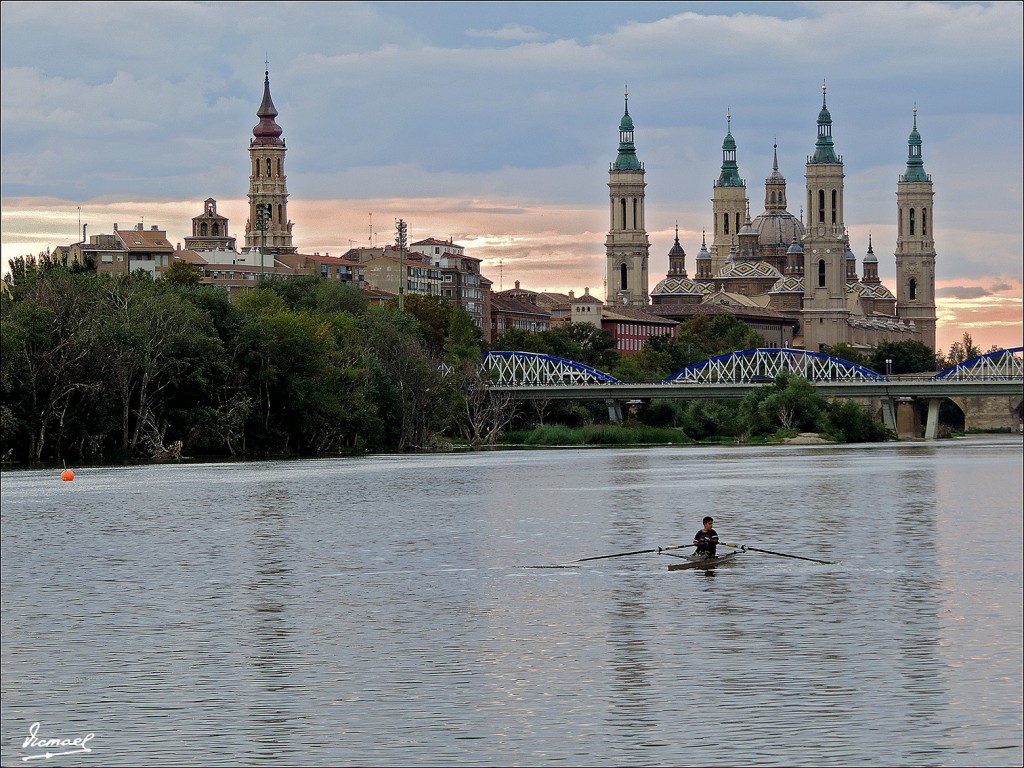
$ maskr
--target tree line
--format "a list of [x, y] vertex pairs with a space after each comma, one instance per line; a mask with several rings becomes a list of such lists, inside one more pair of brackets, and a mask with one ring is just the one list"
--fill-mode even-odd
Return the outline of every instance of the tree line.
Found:
[[[582, 402], [521, 409], [505, 397], [489, 395], [481, 385], [480, 358], [487, 350], [538, 351], [588, 364], [626, 380], [657, 380], [690, 364], [724, 352], [764, 346], [764, 340], [733, 316], [697, 317], [678, 326], [678, 338], [655, 337], [635, 356], [618, 355], [612, 335], [591, 325], [564, 323], [536, 336], [511, 329], [488, 346], [468, 314], [439, 297], [407, 295], [403, 312], [395, 304], [371, 305], [362, 291], [346, 284], [313, 277], [263, 281], [233, 302], [217, 287], [200, 284], [198, 270], [180, 263], [156, 280], [144, 271], [114, 277], [54, 264], [36, 265], [14, 262], [0, 293], [0, 456], [4, 461], [121, 460], [191, 456], [244, 456], [311, 455], [342, 451], [412, 450], [450, 445], [453, 440], [477, 445], [496, 442], [505, 431], [558, 421], [568, 424], [606, 421], [604, 410]], [[921, 364], [891, 349], [883, 352], [901, 368]]]

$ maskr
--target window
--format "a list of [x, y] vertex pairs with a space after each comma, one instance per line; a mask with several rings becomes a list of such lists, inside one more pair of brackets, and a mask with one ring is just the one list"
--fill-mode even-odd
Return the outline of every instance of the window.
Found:
[[911, 301], [916, 300], [917, 288], [917, 282], [915, 278], [911, 278], [909, 282], [909, 297]]
[[898, 236], [902, 237], [903, 233], [903, 211], [900, 207], [898, 217]]
[[270, 158], [266, 158], [266, 176], [270, 178], [272, 171], [272, 163]]
[[624, 263], [620, 265], [620, 290], [628, 290], [628, 282], [627, 278], [628, 276], [627, 265]]
[[921, 212], [921, 222], [922, 236], [927, 236], [927, 209], [923, 208]]
[[207, 223], [201, 223], [199, 228], [200, 232], [199, 231], [200, 236], [206, 236], [208, 233]]
[[825, 194], [823, 189], [820, 189], [818, 192], [819, 201], [818, 199], [818, 219], [819, 223], [825, 223]]
[[219, 228], [219, 224], [215, 223], [212, 226], [212, 235], [215, 236], [219, 236], [220, 232]]
[[623, 197], [620, 202], [621, 202], [621, 229], [626, 229], [626, 201]]
[[634, 229], [639, 227], [638, 206], [638, 201], [635, 197], [632, 202], [633, 202], [633, 220], [632, 224]]
[[831, 215], [831, 220], [832, 224], [837, 224], [837, 190], [833, 189], [831, 195], [831, 202], [832, 206]]
[[824, 288], [826, 284], [826, 270], [824, 258], [818, 261], [818, 287]]
[[912, 207], [909, 212], [909, 232], [910, 236], [915, 236], [915, 211]]
[[724, 234], [729, 234], [729, 218], [727, 213], [723, 215]]

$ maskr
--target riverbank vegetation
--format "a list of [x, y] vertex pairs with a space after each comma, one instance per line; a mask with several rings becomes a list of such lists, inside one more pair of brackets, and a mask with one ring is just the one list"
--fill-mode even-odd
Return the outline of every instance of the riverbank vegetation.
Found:
[[838, 440], [873, 440], [885, 436], [879, 424], [857, 404], [825, 402], [806, 381], [785, 377], [737, 402], [655, 402], [631, 412], [626, 426], [609, 426], [605, 404], [581, 402], [516, 403], [483, 391], [479, 360], [490, 349], [537, 351], [585, 363], [625, 380], [658, 380], [686, 366], [725, 352], [764, 346], [762, 338], [732, 316], [698, 317], [679, 325], [677, 339], [655, 338], [635, 357], [619, 355], [610, 334], [591, 325], [564, 323], [538, 336], [511, 330], [487, 346], [468, 314], [438, 297], [406, 296], [404, 312], [394, 305], [372, 306], [360, 289], [315, 277], [263, 282], [233, 303], [220, 288], [200, 284], [194, 270], [178, 268], [155, 280], [145, 272], [113, 277], [51, 265], [42, 269], [13, 264], [0, 293], [0, 457], [6, 462], [125, 461], [203, 456], [254, 457], [433, 448], [460, 445], [671, 443], [722, 438], [739, 442], [771, 439], [801, 431], [817, 431]]

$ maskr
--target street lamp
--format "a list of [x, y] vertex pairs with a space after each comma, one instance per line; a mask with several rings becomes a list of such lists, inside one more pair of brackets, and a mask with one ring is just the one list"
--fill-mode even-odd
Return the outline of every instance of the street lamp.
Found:
[[886, 371], [886, 376], [891, 376], [892, 370], [892, 359], [885, 359]]

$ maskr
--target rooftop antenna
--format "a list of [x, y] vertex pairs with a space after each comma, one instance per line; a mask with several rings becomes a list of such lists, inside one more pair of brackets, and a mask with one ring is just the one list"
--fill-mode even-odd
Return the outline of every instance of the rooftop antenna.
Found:
[[503, 260], [499, 259], [499, 292], [503, 290]]
[[[77, 206], [78, 216], [78, 232], [80, 233], [82, 232], [81, 215], [81, 206]], [[83, 242], [84, 240], [84, 235], [83, 237]]]
[[372, 215], [372, 211], [369, 214], [369, 235], [368, 239], [369, 247], [373, 247], [373, 234]]

